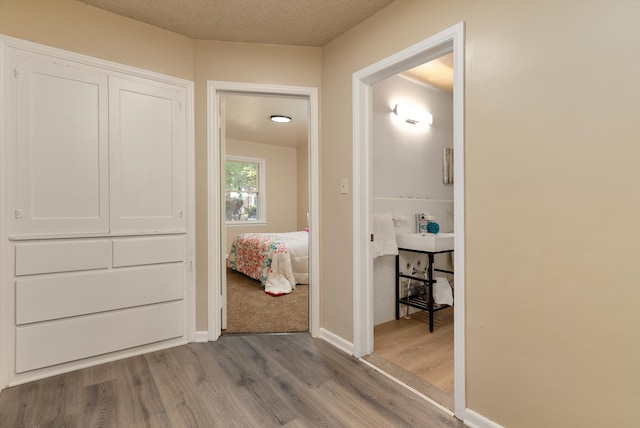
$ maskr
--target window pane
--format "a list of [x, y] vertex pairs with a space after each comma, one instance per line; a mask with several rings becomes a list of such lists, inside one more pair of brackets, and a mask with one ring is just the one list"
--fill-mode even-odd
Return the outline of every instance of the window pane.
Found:
[[226, 187], [225, 196], [226, 220], [231, 222], [236, 221], [258, 221], [260, 212], [259, 208], [259, 164], [255, 162], [234, 161], [226, 161], [226, 172], [225, 183]]
[[258, 200], [258, 192], [247, 192], [243, 193], [233, 192], [226, 192], [226, 221], [252, 221], [259, 220], [258, 215], [259, 211]]

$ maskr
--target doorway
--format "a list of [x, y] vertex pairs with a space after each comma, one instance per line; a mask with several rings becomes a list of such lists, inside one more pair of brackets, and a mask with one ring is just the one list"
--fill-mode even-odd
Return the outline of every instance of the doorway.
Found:
[[[372, 84], [372, 110], [374, 120], [372, 126], [372, 208], [374, 217], [379, 219], [391, 213], [393, 225], [397, 233], [413, 233], [417, 231], [416, 214], [423, 213], [438, 225], [439, 236], [453, 232], [453, 184], [445, 174], [444, 154], [453, 148], [453, 54], [449, 53], [419, 66]], [[450, 253], [434, 254], [436, 283], [434, 287], [436, 310], [433, 314], [434, 330], [430, 332], [430, 318], [424, 310], [429, 292], [424, 282], [403, 277], [398, 278], [401, 296], [419, 307], [396, 304], [396, 269], [404, 275], [425, 278], [428, 265], [427, 254], [399, 251], [397, 268], [395, 250], [377, 251], [373, 261], [374, 319], [374, 353], [364, 358], [375, 366], [384, 366], [386, 371], [395, 377], [404, 380], [449, 410], [453, 411], [454, 355], [453, 289], [455, 276], [441, 271], [453, 272]]]
[[457, 416], [463, 420], [465, 411], [464, 334], [464, 163], [464, 120], [463, 116], [464, 50], [464, 24], [460, 23], [440, 33], [353, 74], [354, 98], [354, 166], [354, 207], [353, 211], [354, 237], [354, 348], [354, 356], [361, 357], [371, 354], [374, 350], [373, 275], [372, 250], [369, 238], [372, 230], [372, 167], [371, 163], [372, 143], [372, 85], [385, 79], [451, 52], [454, 62], [453, 119], [454, 175], [454, 194], [455, 264], [456, 268], [455, 285], [456, 303], [454, 307], [454, 409]]
[[[220, 94], [221, 118], [221, 146], [225, 187], [222, 193], [223, 215], [221, 227], [224, 231], [223, 250], [226, 266], [222, 284], [226, 294], [226, 310], [222, 314], [223, 334], [284, 333], [309, 332], [308, 230], [307, 215], [309, 206], [308, 165], [308, 100], [304, 97], [224, 92]], [[275, 260], [279, 256], [269, 256], [271, 250], [282, 245], [286, 249], [290, 265], [284, 266]], [[286, 288], [276, 297], [270, 294], [273, 284]], [[274, 273], [292, 274], [290, 278], [272, 279]], [[271, 259], [269, 273], [264, 272]]]
[[[209, 329], [208, 336], [209, 340], [216, 340], [226, 326], [227, 314], [227, 280], [225, 257], [229, 250], [228, 242], [232, 237], [226, 237], [226, 209], [224, 205], [225, 125], [224, 115], [226, 102], [235, 103], [237, 97], [260, 99], [272, 98], [301, 100], [306, 104], [308, 153], [306, 157], [306, 165], [308, 169], [308, 215], [304, 214], [304, 221], [308, 221], [308, 329], [313, 337], [317, 337], [319, 333], [319, 283], [317, 279], [318, 274], [319, 246], [317, 237], [318, 225], [318, 201], [319, 197], [318, 184], [318, 100], [316, 88], [266, 85], [211, 81], [208, 84], [208, 224], [208, 250]], [[277, 217], [270, 220], [268, 216], [262, 219], [261, 224], [277, 223]]]

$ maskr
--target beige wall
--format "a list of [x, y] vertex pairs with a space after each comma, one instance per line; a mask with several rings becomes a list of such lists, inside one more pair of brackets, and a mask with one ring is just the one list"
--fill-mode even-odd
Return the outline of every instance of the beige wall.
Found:
[[0, 33], [18, 38], [76, 52], [193, 81], [193, 40], [131, 19], [125, 18], [73, 0], [0, 0]]
[[208, 304], [207, 281], [208, 270], [207, 233], [207, 121], [206, 92], [207, 80], [294, 86], [320, 87], [321, 49], [317, 48], [265, 45], [208, 41], [195, 41], [196, 136], [196, 280], [197, 284], [196, 321], [196, 330], [207, 331]]
[[640, 257], [640, 200], [637, 189], [640, 182], [638, 131], [640, 76], [640, 3], [628, 1], [399, 1], [323, 49], [322, 114], [323, 130], [322, 157], [327, 160], [322, 171], [322, 221], [323, 327], [352, 340], [351, 230], [352, 198], [338, 194], [338, 179], [351, 176], [351, 73], [461, 21], [466, 21], [465, 91], [466, 229], [466, 378], [468, 407], [506, 427], [633, 427], [640, 418], [640, 336], [637, 328], [640, 293], [635, 265]]
[[296, 156], [297, 154], [297, 198], [298, 202], [297, 207], [297, 230], [302, 230], [308, 226], [307, 215], [309, 211], [309, 160], [308, 158], [309, 154], [308, 145], [309, 144], [297, 147]]
[[237, 234], [246, 233], [290, 232], [296, 230], [298, 205], [297, 200], [297, 179], [298, 175], [296, 165], [297, 154], [295, 148], [256, 143], [238, 140], [226, 139], [226, 154], [232, 155], [261, 158], [265, 158], [266, 184], [266, 208], [267, 224], [263, 225], [237, 226], [226, 226], [226, 254], [230, 250], [233, 239]]

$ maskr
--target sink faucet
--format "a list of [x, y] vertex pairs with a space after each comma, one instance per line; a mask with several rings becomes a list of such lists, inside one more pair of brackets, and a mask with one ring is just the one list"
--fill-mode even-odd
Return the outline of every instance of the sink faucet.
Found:
[[423, 212], [421, 213], [416, 214], [416, 219], [417, 233], [424, 234], [428, 233], [427, 232], [427, 226], [428, 222], [429, 214]]

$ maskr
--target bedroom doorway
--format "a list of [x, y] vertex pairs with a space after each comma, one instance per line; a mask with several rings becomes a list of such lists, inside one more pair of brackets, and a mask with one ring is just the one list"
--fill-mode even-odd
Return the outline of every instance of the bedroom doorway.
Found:
[[[308, 263], [308, 230], [307, 215], [309, 207], [308, 187], [308, 100], [301, 97], [225, 92], [220, 94], [221, 116], [221, 145], [225, 176], [221, 202], [224, 212], [221, 225], [225, 233], [223, 253], [227, 264], [222, 284], [226, 294], [226, 303], [222, 321], [223, 334], [274, 333], [309, 332]], [[277, 248], [286, 248], [288, 264], [277, 263], [272, 252]]]
[[[223, 333], [268, 333], [308, 331], [317, 338], [319, 327], [319, 297], [318, 282], [314, 281], [319, 251], [316, 237], [318, 203], [317, 88], [286, 87], [225, 82], [208, 82], [209, 126], [208, 192], [209, 196], [209, 340], [215, 340]], [[288, 245], [292, 269], [278, 269], [282, 277], [273, 275], [274, 269], [265, 270], [258, 263], [242, 261], [240, 254], [249, 239], [255, 237], [266, 247], [276, 245]], [[294, 291], [276, 289], [277, 297], [265, 293], [264, 284], [270, 292], [275, 284], [283, 287], [296, 283]], [[291, 123], [272, 123], [271, 115], [282, 115], [291, 118]], [[307, 272], [302, 274], [302, 259], [306, 261]], [[229, 255], [232, 261], [228, 269], [226, 260]]]
[[[449, 53], [453, 54], [453, 119], [454, 195], [453, 224], [455, 232], [455, 297], [453, 329], [454, 333], [454, 392], [453, 409], [458, 418], [465, 419], [466, 410], [465, 391], [465, 355], [464, 258], [464, 86], [464, 23], [459, 23], [448, 29], [353, 74], [354, 96], [354, 137], [353, 141], [354, 199], [354, 287], [354, 356], [362, 358], [374, 353], [374, 304], [372, 247], [369, 238], [372, 232], [374, 208], [372, 188], [372, 158], [373, 130], [372, 85]], [[420, 394], [426, 399], [446, 412], [452, 414], [452, 410], [445, 407], [428, 394]], [[389, 373], [385, 368], [367, 362], [379, 370]], [[395, 377], [408, 386], [412, 381]], [[360, 221], [363, 217], [370, 221]]]

